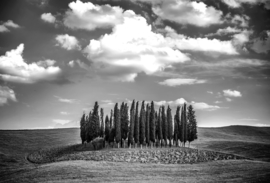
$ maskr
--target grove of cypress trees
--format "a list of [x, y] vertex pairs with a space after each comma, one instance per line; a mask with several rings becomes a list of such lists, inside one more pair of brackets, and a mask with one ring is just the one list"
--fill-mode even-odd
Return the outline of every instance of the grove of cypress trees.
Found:
[[114, 109], [114, 116], [115, 132], [115, 140], [117, 144], [117, 145], [119, 149], [119, 143], [121, 140], [121, 127], [120, 114], [120, 110], [118, 109], [118, 105], [116, 102]]
[[172, 144], [171, 143], [173, 137], [173, 133], [172, 118], [171, 110], [170, 106], [168, 106], [167, 111], [167, 117], [168, 131], [168, 137], [170, 148]]
[[146, 113], [145, 128], [145, 134], [146, 142], [146, 146], [150, 144], [150, 108], [149, 104], [147, 104], [146, 109]]
[[165, 144], [165, 146], [167, 146], [168, 128], [166, 115], [165, 110], [165, 106], [162, 106], [162, 123], [163, 137]]
[[100, 122], [101, 122], [100, 131], [100, 137], [104, 138], [105, 129], [104, 126], [105, 128], [103, 117], [104, 119], [104, 112], [102, 107], [100, 110], [100, 119], [101, 117]]
[[109, 142], [110, 128], [109, 119], [108, 115], [106, 115], [105, 122], [105, 141], [108, 142]]
[[133, 100], [130, 111], [130, 121], [129, 132], [128, 145], [131, 149], [131, 145], [133, 144], [134, 131], [135, 115], [135, 100]]
[[156, 115], [154, 107], [154, 103], [152, 100], [151, 104], [150, 119], [150, 140], [152, 144], [155, 143], [156, 137], [156, 120], [155, 113]]
[[190, 146], [190, 142], [195, 141], [193, 140], [197, 139], [197, 123], [196, 119], [195, 112], [193, 109], [192, 105], [189, 105], [187, 115], [187, 122], [188, 120], [187, 127], [187, 141], [189, 142], [189, 146]]
[[80, 121], [80, 135], [82, 143], [83, 144], [86, 140], [86, 124], [85, 119], [85, 115], [83, 112], [83, 114]]
[[134, 137], [135, 143], [137, 148], [137, 145], [139, 142], [140, 129], [139, 126], [140, 128], [139, 123], [139, 101], [137, 101], [136, 106], [135, 121]]
[[140, 131], [139, 135], [140, 135], [139, 139], [141, 147], [142, 148], [143, 143], [144, 145], [145, 139], [145, 117], [146, 119], [145, 113], [145, 109], [144, 100], [142, 103], [140, 114]]

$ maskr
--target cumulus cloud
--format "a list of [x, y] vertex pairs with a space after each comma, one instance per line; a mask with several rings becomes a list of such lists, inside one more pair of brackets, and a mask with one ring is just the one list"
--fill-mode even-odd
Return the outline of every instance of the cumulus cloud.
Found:
[[176, 86], [183, 85], [187, 85], [200, 84], [208, 82], [206, 80], [190, 79], [178, 78], [174, 78], [172, 79], [167, 79], [161, 82], [158, 83], [161, 85], [165, 85], [173, 87]]
[[60, 114], [65, 115], [69, 115], [70, 113], [63, 111], [61, 111]]
[[[149, 75], [161, 70], [167, 66], [176, 63], [186, 62], [190, 58], [178, 50], [172, 48], [168, 45], [166, 40], [163, 35], [152, 32], [150, 24], [148, 26], [146, 19], [136, 14], [133, 11], [129, 10], [123, 13], [123, 23], [115, 26], [111, 34], [106, 34], [98, 40], [92, 39], [89, 45], [84, 49], [84, 53], [86, 53], [88, 58], [95, 63], [100, 63], [108, 65], [110, 72], [115, 71], [123, 74], [118, 80], [129, 81], [133, 81], [139, 72], [144, 72]], [[103, 70], [106, 70], [103, 65]]]
[[7, 28], [20, 28], [20, 26], [12, 21], [13, 20], [9, 20], [1, 24], [0, 25], [0, 32], [9, 32], [11, 31]]
[[103, 5], [101, 6], [92, 4], [91, 2], [86, 2], [84, 3], [78, 0], [76, 2], [72, 2], [68, 5], [70, 9], [66, 12], [64, 20], [64, 25], [72, 29], [78, 29], [93, 30], [97, 28], [105, 28], [112, 27], [117, 24], [121, 23], [123, 21], [122, 12], [123, 14], [123, 9], [119, 7], [112, 7], [109, 5]]
[[55, 16], [54, 16], [50, 13], [44, 13], [41, 15], [41, 19], [46, 22], [50, 23], [54, 23], [56, 20]]
[[40, 62], [26, 63], [22, 55], [24, 48], [24, 44], [20, 44], [16, 49], [6, 52], [6, 54], [2, 56], [0, 56], [0, 71], [2, 71], [2, 74], [0, 74], [0, 78], [3, 80], [14, 82], [25, 83], [34, 83], [41, 80], [50, 81], [55, 80], [58, 75], [61, 71], [62, 70], [58, 67], [52, 65], [48, 65], [48, 64], [52, 64], [52, 60], [48, 61]]
[[57, 42], [57, 46], [61, 46], [63, 48], [68, 50], [72, 50], [76, 49], [80, 50], [81, 48], [79, 44], [79, 42], [76, 38], [76, 37], [68, 35], [69, 34], [64, 34], [66, 35], [57, 35], [56, 38], [55, 38], [58, 43]]
[[0, 84], [0, 106], [2, 106], [8, 103], [8, 101], [18, 102], [17, 101], [16, 96], [14, 90], [13, 90], [6, 86], [1, 86]]
[[226, 89], [228, 90], [223, 90], [223, 92], [224, 96], [231, 97], [242, 97], [242, 96], [241, 92], [234, 90]]
[[191, 1], [185, 0], [178, 1], [172, 0], [163, 0], [161, 4], [154, 4], [154, 7], [152, 8], [154, 13], [163, 19], [169, 20], [180, 24], [191, 24], [196, 26], [205, 27], [209, 26], [213, 24], [218, 24], [222, 23], [221, 16], [222, 18], [222, 11], [216, 10], [214, 7], [208, 6], [202, 2]]
[[237, 14], [233, 16], [229, 13], [225, 16], [225, 21], [230, 24], [236, 25], [241, 27], [246, 28], [250, 25], [249, 24], [250, 17], [246, 15], [237, 15]]
[[232, 41], [222, 41], [217, 39], [199, 38], [194, 38], [188, 37], [184, 35], [178, 34], [172, 28], [168, 27], [166, 27], [166, 32], [167, 30], [166, 37], [168, 44], [171, 44], [171, 46], [174, 46], [181, 50], [190, 50], [194, 51], [211, 52], [215, 52], [223, 54], [234, 55], [238, 54], [238, 53]]
[[59, 102], [67, 103], [71, 103], [70, 104], [77, 102], [76, 101], [75, 99], [70, 99], [64, 98], [57, 96], [53, 96], [58, 99]]

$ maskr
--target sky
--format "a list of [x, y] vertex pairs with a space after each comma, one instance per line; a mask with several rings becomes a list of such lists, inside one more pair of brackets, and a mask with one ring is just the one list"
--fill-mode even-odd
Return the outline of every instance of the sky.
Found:
[[130, 103], [133, 99], [147, 102], [154, 101], [157, 110], [160, 105], [170, 106], [174, 115], [176, 107], [185, 103], [194, 107], [196, 112], [198, 127], [214, 127], [235, 125], [270, 126], [270, 77], [270, 1], [264, 0], [144, 0], [1, 0], [0, 7], [0, 129], [31, 129], [73, 127], [79, 126], [79, 121], [83, 113], [88, 113], [93, 107], [95, 101], [99, 102], [100, 107], [104, 108], [105, 114], [109, 114], [115, 103], [124, 102]]

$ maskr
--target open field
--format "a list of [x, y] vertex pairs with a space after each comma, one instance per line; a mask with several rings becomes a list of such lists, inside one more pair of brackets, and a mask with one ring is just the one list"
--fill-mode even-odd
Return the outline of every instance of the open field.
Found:
[[79, 129], [28, 130], [13, 131], [3, 130], [0, 131], [0, 182], [90, 182], [88, 181], [99, 182], [117, 182], [121, 181], [142, 182], [180, 182], [178, 181], [191, 182], [197, 181], [206, 182], [228, 181], [239, 182], [267, 182], [270, 177], [270, 128], [263, 128], [240, 126], [232, 126], [221, 128], [199, 128], [198, 133], [199, 139], [195, 142], [191, 144], [191, 147], [196, 148], [235, 154], [241, 156], [253, 159], [253, 160], [225, 160], [194, 164], [176, 164], [176, 165], [129, 163], [121, 162], [89, 161], [83, 161], [79, 160], [73, 161], [64, 161], [46, 164], [36, 165], [27, 161], [26, 156], [30, 153], [46, 148], [50, 148], [60, 146], [72, 145], [80, 143], [79, 133]]

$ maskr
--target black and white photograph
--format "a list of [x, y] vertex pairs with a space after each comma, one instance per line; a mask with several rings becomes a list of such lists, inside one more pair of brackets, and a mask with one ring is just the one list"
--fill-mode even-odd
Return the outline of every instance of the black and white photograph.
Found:
[[0, 182], [13, 183], [35, 182], [39, 183], [112, 182], [164, 183], [169, 182], [269, 182], [270, 178], [270, 0], [0, 0]]

